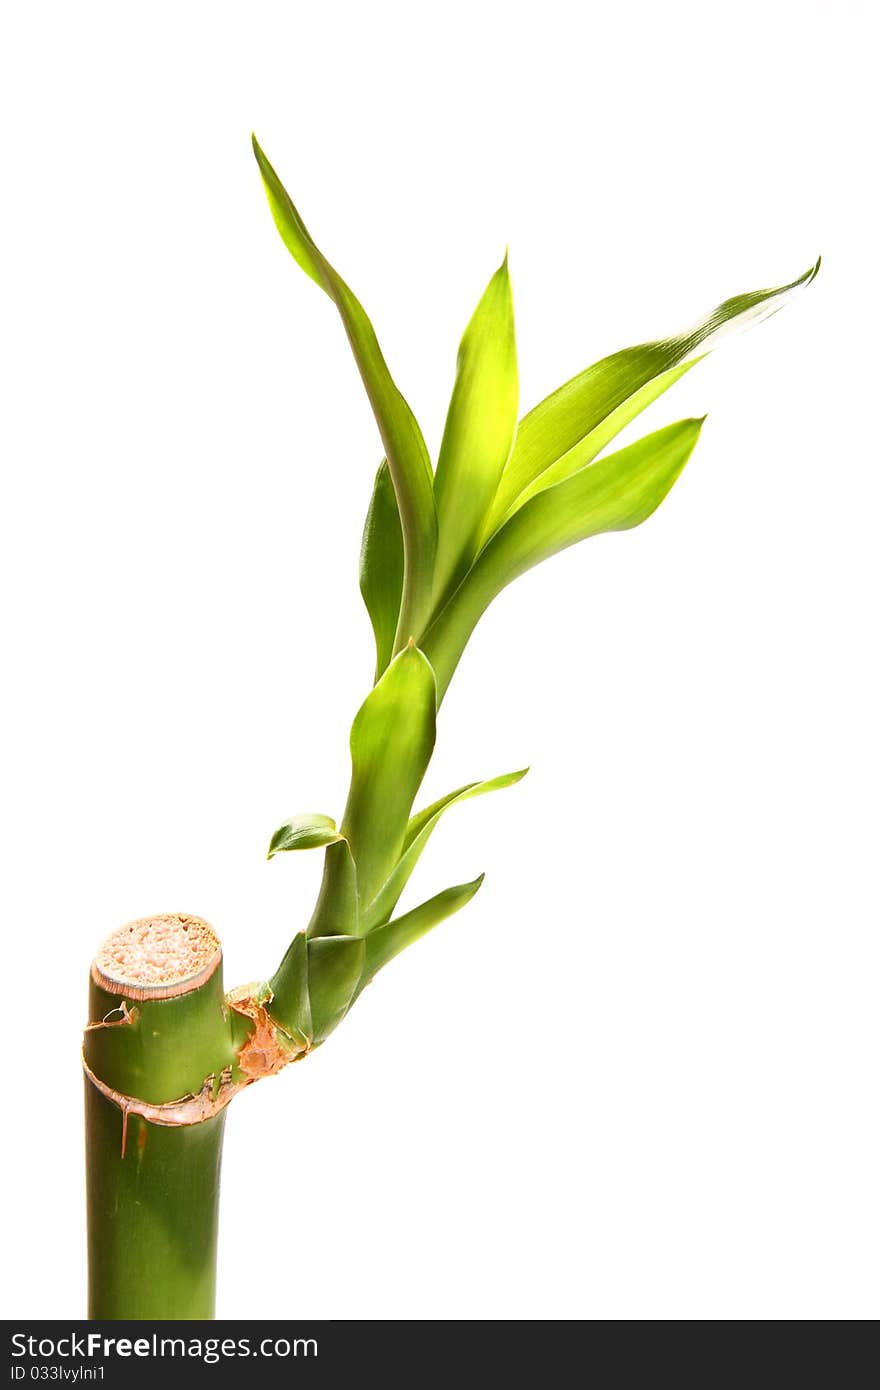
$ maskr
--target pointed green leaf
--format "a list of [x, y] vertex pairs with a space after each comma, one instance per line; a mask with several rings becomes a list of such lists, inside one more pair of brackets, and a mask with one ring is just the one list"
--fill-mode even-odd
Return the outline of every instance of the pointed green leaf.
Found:
[[341, 838], [333, 818], [320, 814], [305, 814], [294, 817], [274, 833], [271, 840], [267, 857], [271, 859], [277, 853], [281, 852], [321, 847], [333, 843]]
[[383, 461], [377, 473], [372, 496], [364, 528], [360, 559], [360, 588], [372, 624], [376, 647], [376, 682], [392, 660], [402, 596], [404, 563], [403, 540], [397, 503], [387, 461]]
[[368, 696], [355, 718], [351, 732], [352, 781], [341, 830], [348, 840], [356, 866], [360, 902], [371, 902], [400, 856], [413, 802], [435, 745], [436, 683], [430, 664], [419, 649], [411, 645], [397, 656]]
[[491, 279], [462, 338], [458, 355], [456, 376], [437, 466], [435, 489], [439, 530], [434, 583], [435, 605], [455, 588], [477, 553], [479, 537], [510, 452], [517, 429], [518, 381], [513, 308], [506, 255], [503, 264]]
[[472, 899], [482, 884], [485, 875], [481, 875], [474, 881], [445, 890], [403, 916], [372, 931], [365, 939], [366, 953], [362, 976], [357, 991], [358, 995], [380, 969], [404, 949], [425, 934], [441, 921], [458, 911]]
[[337, 936], [312, 939], [308, 944], [309, 989], [314, 1043], [320, 1044], [344, 1017], [353, 999], [363, 972], [365, 957], [364, 938]]
[[[680, 335], [620, 351], [594, 364], [550, 395], [524, 417], [519, 426], [515, 446], [500, 483], [483, 539], [487, 539], [532, 492], [531, 485], [570, 451], [583, 449], [583, 456], [574, 455], [573, 467], [580, 467], [596, 454], [588, 439], [614, 413], [630, 402], [630, 411], [618, 417], [620, 429], [677, 379], [670, 371], [697, 353], [706, 354], [729, 332], [777, 312], [795, 291], [808, 284], [818, 272], [818, 263], [789, 285], [745, 294], [728, 299], [691, 330]], [[659, 382], [655, 393], [638, 394], [653, 381]]]
[[253, 144], [273, 219], [287, 248], [304, 271], [327, 293], [337, 306], [378, 425], [395, 490], [402, 528], [405, 562], [405, 576], [395, 649], [400, 649], [411, 636], [419, 637], [429, 614], [437, 533], [431, 465], [419, 426], [389, 372], [370, 321], [356, 297], [314, 243], [283, 185], [254, 137]]
[[611, 455], [599, 458], [572, 476], [535, 495], [504, 524], [481, 553], [474, 566], [425, 636], [425, 648], [435, 670], [441, 699], [469, 637], [491, 600], [511, 581], [546, 558], [579, 541], [603, 532], [633, 528], [652, 514], [678, 478], [697, 441], [703, 420], [690, 419], [668, 426]]
[[643, 411], [703, 359], [703, 354], [654, 377], [638, 390], [565, 453], [525, 487], [506, 512], [504, 517], [495, 522], [490, 518], [486, 525], [484, 539], [488, 539], [517, 510], [534, 495], [552, 485], [565, 479], [593, 461], [612, 440]]
[[373, 903], [362, 912], [362, 931], [369, 933], [390, 917], [435, 827], [446, 810], [462, 801], [514, 785], [524, 777], [529, 769], [522, 769], [489, 780], [467, 784], [429, 805], [409, 821], [401, 857]]
[[316, 905], [306, 931], [309, 938], [346, 935], [355, 936], [360, 935], [358, 893], [355, 867], [349, 844], [341, 836], [338, 841], [330, 845], [325, 852], [324, 872]]
[[270, 1012], [273, 1019], [288, 1034], [305, 1045], [313, 1040], [313, 1030], [310, 1004], [307, 942], [305, 932], [300, 932], [293, 940], [278, 970], [269, 983], [272, 999]]

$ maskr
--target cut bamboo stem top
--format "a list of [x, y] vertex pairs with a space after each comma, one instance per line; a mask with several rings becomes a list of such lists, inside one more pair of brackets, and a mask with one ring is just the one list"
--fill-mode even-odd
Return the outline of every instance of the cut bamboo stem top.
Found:
[[92, 975], [96, 984], [110, 993], [140, 1000], [172, 998], [199, 988], [211, 977], [221, 961], [220, 943], [212, 927], [201, 918], [181, 913], [164, 914], [138, 919], [115, 930], [103, 942], [92, 965]]

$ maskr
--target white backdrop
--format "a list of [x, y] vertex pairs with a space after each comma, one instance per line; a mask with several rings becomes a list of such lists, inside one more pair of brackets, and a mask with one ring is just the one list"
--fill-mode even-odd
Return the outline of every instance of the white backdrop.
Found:
[[269, 833], [292, 810], [340, 812], [347, 782], [347, 726], [371, 679], [371, 637], [356, 585], [358, 540], [380, 447], [334, 309], [289, 260], [271, 223], [248, 142], [254, 128], [314, 232], [371, 312], [391, 366], [437, 451], [461, 328], [509, 242], [525, 407], [606, 351], [679, 329], [728, 294], [793, 278], [823, 252], [820, 279], [786, 311], [717, 354], [654, 407], [640, 428], [709, 411], [700, 447], [668, 502], [643, 529], [571, 550], [506, 591], [481, 626], [449, 696], [425, 796], [531, 762], [520, 787], [453, 811], [432, 841], [406, 902], [487, 871], [477, 900], [389, 968], [318, 1055], [237, 1101], [227, 1129], [218, 1314], [384, 1318], [860, 1318], [877, 1315], [877, 508], [874, 152], [870, 4], [847, 3], [593, 4], [212, 4], [7, 7], [0, 46], [2, 229], [3, 902], [6, 1011], [5, 1316], [82, 1316], [84, 1282], [79, 1042], [90, 953], [107, 930], [134, 915], [175, 909], [204, 914], [224, 936], [229, 985], [269, 973], [310, 909], [320, 856], [264, 861]]

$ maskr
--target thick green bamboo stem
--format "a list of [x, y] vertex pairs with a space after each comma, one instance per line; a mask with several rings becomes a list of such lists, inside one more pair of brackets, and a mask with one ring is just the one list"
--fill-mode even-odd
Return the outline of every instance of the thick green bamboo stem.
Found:
[[84, 1040], [90, 1319], [207, 1319], [214, 1313], [219, 1181], [226, 1102], [239, 1087], [229, 1013], [224, 1002], [220, 946], [206, 922], [179, 916], [145, 919], [113, 934], [103, 946], [90, 973], [90, 1021]]
[[86, 1081], [86, 1144], [88, 1187], [89, 1318], [101, 1320], [211, 1319], [214, 1315], [220, 1168], [225, 1112], [206, 1122], [178, 1128], [159, 1127], [139, 1116], [129, 1116], [125, 1156], [121, 1154], [119, 1109]]

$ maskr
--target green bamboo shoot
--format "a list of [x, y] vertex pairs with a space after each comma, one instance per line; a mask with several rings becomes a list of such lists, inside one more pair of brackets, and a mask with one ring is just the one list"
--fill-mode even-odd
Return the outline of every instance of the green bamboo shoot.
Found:
[[653, 514], [681, 474], [699, 440], [702, 419], [679, 420], [612, 452], [606, 451], [619, 432], [674, 385], [732, 329], [774, 312], [814, 278], [820, 263], [789, 284], [728, 299], [687, 333], [622, 350], [585, 369], [517, 421], [519, 390], [512, 293], [506, 257], [490, 281], [464, 333], [436, 473], [414, 414], [396, 385], [363, 306], [314, 241], [272, 166], [254, 140], [254, 149], [273, 218], [288, 252], [339, 312], [373, 411], [384, 458], [375, 476], [360, 555], [360, 586], [375, 638], [375, 673], [350, 731], [351, 784], [343, 816], [301, 811], [287, 818], [270, 839], [268, 858], [318, 848], [325, 859], [316, 907], [269, 980], [224, 993], [219, 942], [205, 921], [179, 914], [139, 920], [111, 934], [99, 952], [91, 972], [89, 1019], [83, 1049], [86, 1093], [90, 1314], [94, 1318], [205, 1318], [213, 1316], [220, 1163], [226, 1107], [240, 1090], [309, 1056], [344, 1019], [364, 988], [399, 952], [471, 901], [483, 877], [457, 884], [397, 916], [397, 904], [444, 813], [464, 800], [517, 784], [523, 770], [471, 781], [419, 810], [414, 808], [434, 749], [439, 706], [479, 619], [501, 590], [541, 561], [592, 535], [635, 528]]

